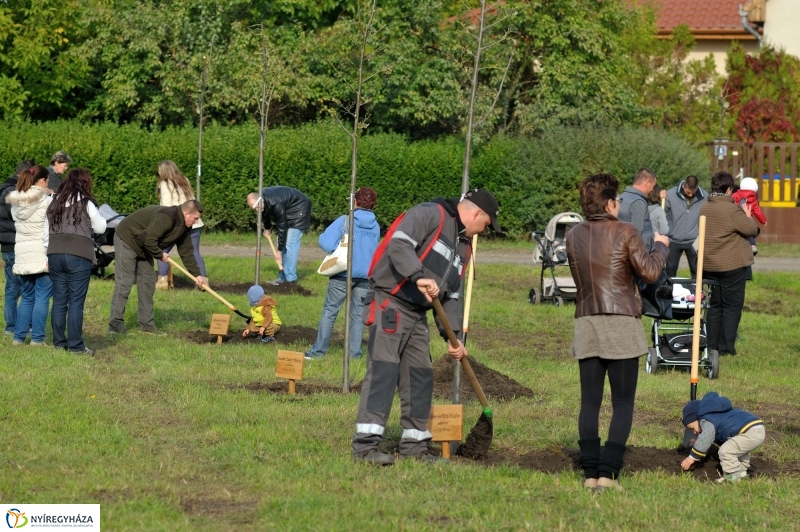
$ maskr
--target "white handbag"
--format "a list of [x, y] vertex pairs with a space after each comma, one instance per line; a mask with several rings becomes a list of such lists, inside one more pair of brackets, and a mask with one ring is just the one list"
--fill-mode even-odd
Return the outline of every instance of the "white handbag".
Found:
[[346, 231], [346, 218], [343, 224], [343, 229], [342, 236], [335, 250], [324, 258], [317, 271], [320, 274], [329, 277], [333, 276], [346, 270], [347, 266], [348, 240], [348, 235]]

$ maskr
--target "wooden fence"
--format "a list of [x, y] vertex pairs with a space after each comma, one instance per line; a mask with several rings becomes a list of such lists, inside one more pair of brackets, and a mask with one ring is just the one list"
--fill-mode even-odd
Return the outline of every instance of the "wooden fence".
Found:
[[712, 148], [712, 172], [725, 171], [737, 176], [754, 178], [758, 181], [760, 204], [765, 207], [797, 207], [800, 184], [798, 172], [798, 150], [800, 143], [759, 143], [749, 144], [737, 142], [716, 143]]

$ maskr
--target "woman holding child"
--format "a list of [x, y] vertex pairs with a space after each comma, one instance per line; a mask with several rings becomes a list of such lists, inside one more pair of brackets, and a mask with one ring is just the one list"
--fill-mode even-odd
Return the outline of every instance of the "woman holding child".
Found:
[[[636, 226], [617, 220], [620, 207], [619, 182], [612, 174], [596, 174], [585, 179], [580, 186], [580, 201], [585, 220], [570, 231], [567, 238], [567, 252], [572, 276], [576, 282], [577, 294], [572, 354], [578, 360], [581, 386], [581, 407], [578, 421], [580, 454], [580, 464], [584, 471], [586, 487], [602, 489], [612, 486], [622, 490], [617, 481], [631, 428], [640, 357], [646, 353], [648, 348], [641, 322], [641, 301], [636, 282], [637, 278], [649, 283], [655, 282], [664, 268], [668, 254], [668, 237], [658, 234], [650, 254]], [[602, 452], [599, 435], [599, 416], [606, 374], [610, 382], [613, 410], [608, 437]]]

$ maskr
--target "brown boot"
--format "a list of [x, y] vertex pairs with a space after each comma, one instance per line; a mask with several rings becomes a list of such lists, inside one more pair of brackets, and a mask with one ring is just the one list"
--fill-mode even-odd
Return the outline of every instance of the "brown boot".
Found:
[[155, 288], [159, 290], [169, 290], [168, 276], [164, 275], [165, 276], [159, 276], [155, 285]]

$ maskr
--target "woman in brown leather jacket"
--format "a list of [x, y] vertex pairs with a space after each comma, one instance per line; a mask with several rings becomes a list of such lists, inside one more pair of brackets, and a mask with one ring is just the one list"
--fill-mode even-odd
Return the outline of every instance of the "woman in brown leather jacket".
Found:
[[[584, 179], [580, 188], [580, 199], [585, 221], [570, 230], [567, 239], [567, 251], [571, 272], [577, 288], [574, 337], [571, 354], [579, 361], [581, 392], [581, 407], [578, 421], [581, 468], [585, 471], [585, 487], [602, 489], [612, 486], [622, 490], [617, 481], [631, 427], [638, 374], [639, 357], [647, 352], [647, 342], [640, 322], [641, 304], [636, 278], [648, 283], [655, 282], [664, 268], [668, 254], [668, 237], [656, 233], [652, 251], [648, 254], [645, 243], [635, 226], [617, 219], [621, 200], [618, 196], [619, 181], [611, 174], [597, 174]], [[602, 452], [600, 448], [599, 416], [606, 373], [610, 381], [613, 409], [608, 438]]]

